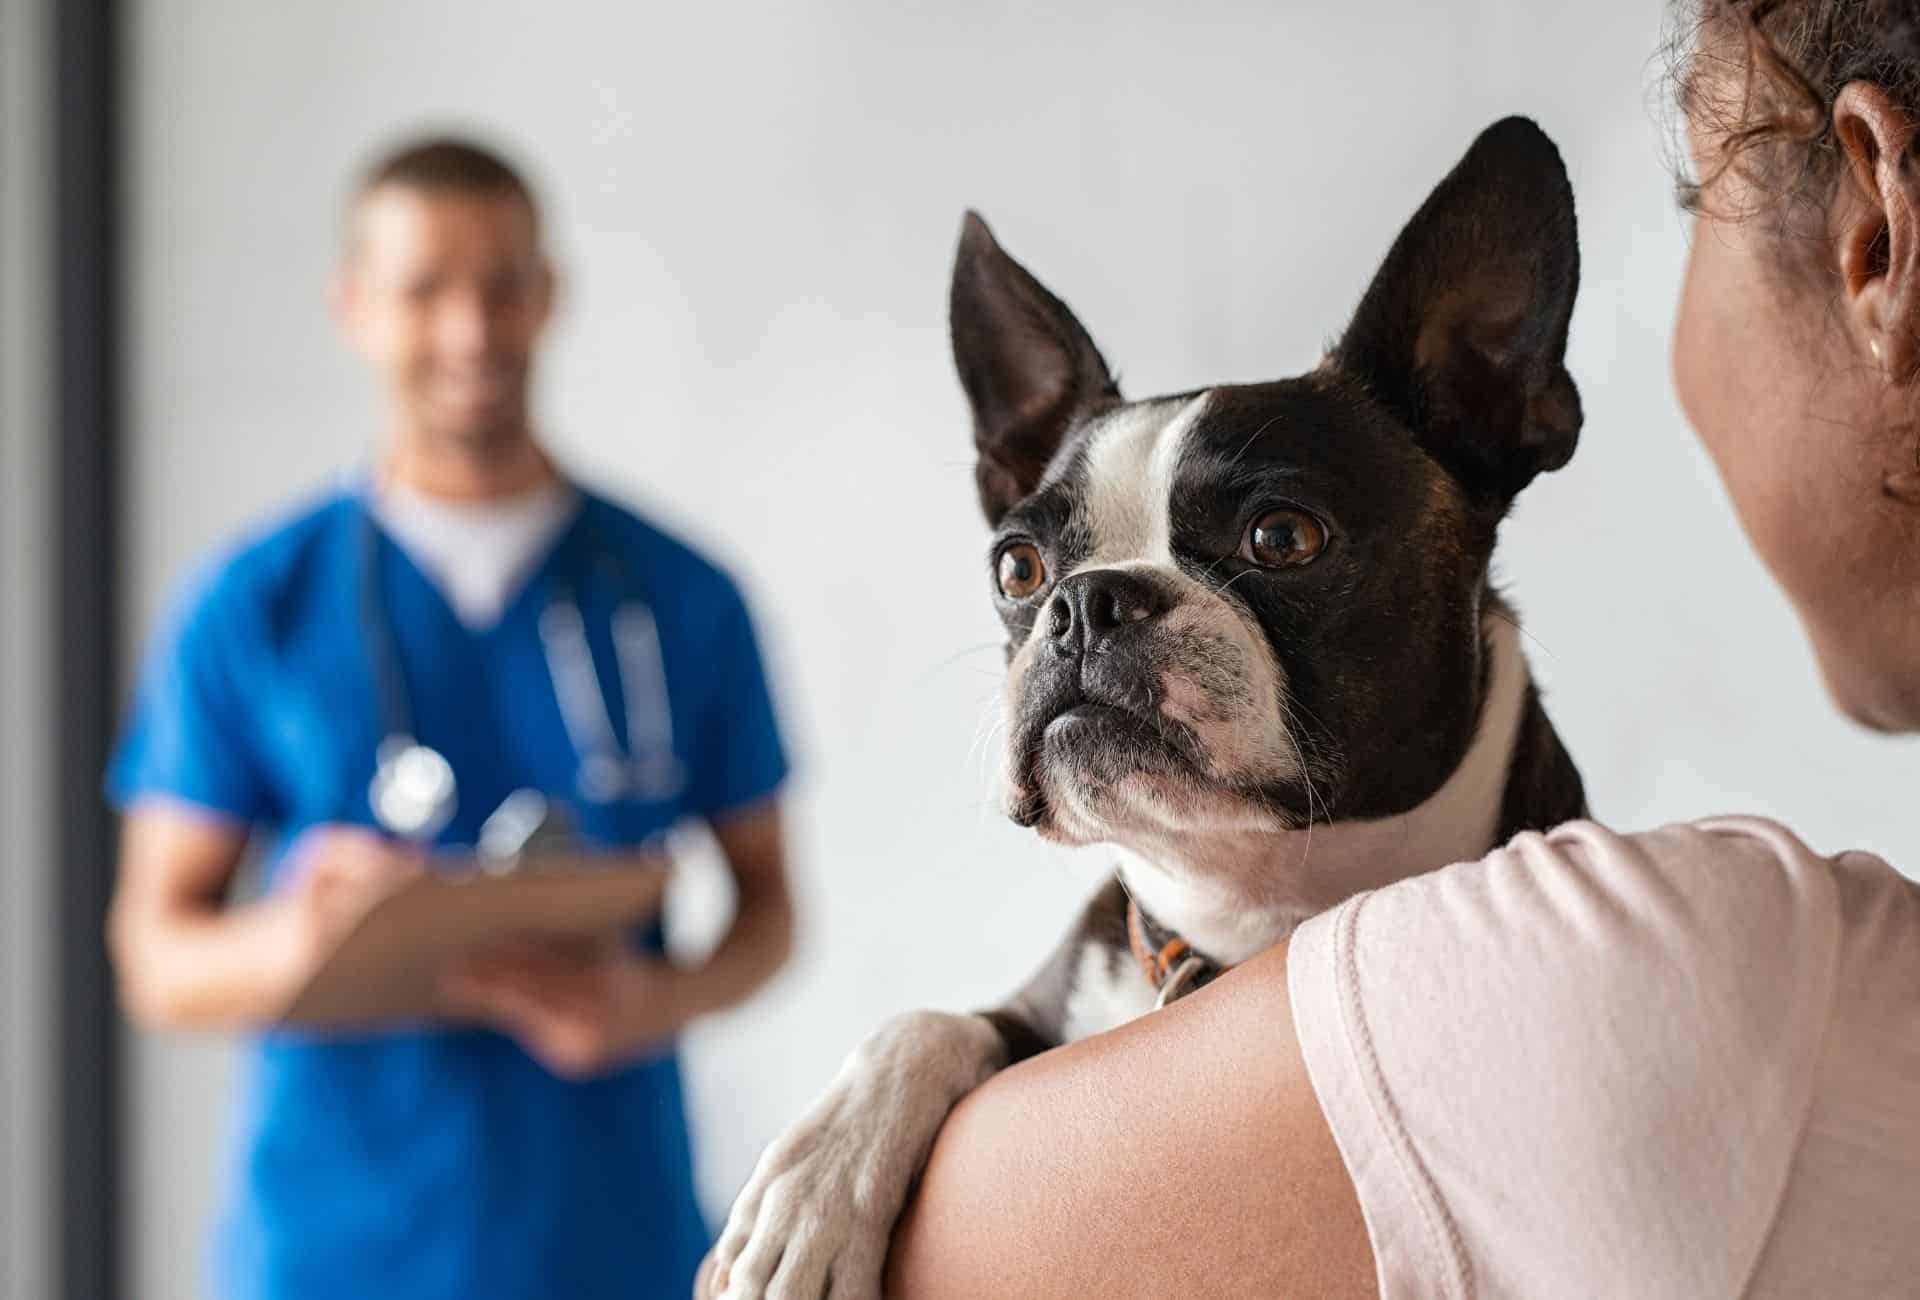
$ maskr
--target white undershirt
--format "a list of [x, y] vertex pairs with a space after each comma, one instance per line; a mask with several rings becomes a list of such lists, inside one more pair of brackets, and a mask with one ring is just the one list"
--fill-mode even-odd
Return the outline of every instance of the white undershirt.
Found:
[[492, 627], [581, 505], [579, 495], [565, 479], [552, 479], [513, 497], [483, 502], [456, 502], [430, 496], [404, 485], [382, 484], [372, 496], [371, 509], [380, 527], [439, 588], [462, 624], [475, 631]]

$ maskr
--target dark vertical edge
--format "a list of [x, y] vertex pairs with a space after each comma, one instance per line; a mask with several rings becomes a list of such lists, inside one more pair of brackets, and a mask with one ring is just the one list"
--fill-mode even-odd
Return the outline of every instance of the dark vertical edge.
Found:
[[55, 177], [55, 376], [56, 472], [54, 581], [57, 694], [51, 750], [56, 766], [57, 1047], [59, 1288], [66, 1300], [111, 1300], [119, 1295], [120, 1026], [104, 935], [116, 843], [114, 820], [102, 796], [102, 773], [112, 739], [118, 683], [118, 435], [119, 403], [117, 15], [113, 0], [58, 0], [53, 9], [55, 96], [52, 124]]

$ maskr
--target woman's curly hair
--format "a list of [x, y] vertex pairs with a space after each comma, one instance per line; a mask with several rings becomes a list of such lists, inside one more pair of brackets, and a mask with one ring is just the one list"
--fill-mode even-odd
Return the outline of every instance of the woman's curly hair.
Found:
[[[1680, 200], [1690, 210], [1701, 210], [1703, 190], [1731, 170], [1752, 188], [1756, 207], [1769, 207], [1783, 234], [1793, 234], [1796, 216], [1824, 210], [1838, 176], [1841, 157], [1832, 124], [1832, 109], [1839, 92], [1854, 80], [1875, 83], [1911, 115], [1920, 119], [1920, 0], [1676, 0], [1670, 62], [1679, 105], [1687, 120], [1716, 140], [1716, 157], [1699, 159], [1700, 172], [1680, 179]], [[1745, 219], [1757, 211], [1728, 214]]]

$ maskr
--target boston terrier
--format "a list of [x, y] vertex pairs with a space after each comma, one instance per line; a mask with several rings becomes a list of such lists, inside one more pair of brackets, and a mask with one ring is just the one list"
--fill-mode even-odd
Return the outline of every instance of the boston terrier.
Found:
[[1533, 122], [1512, 117], [1485, 130], [1397, 238], [1341, 339], [1315, 370], [1297, 378], [1128, 401], [1081, 322], [967, 215], [950, 286], [953, 352], [973, 414], [979, 500], [994, 534], [987, 565], [991, 595], [1007, 633], [1005, 784], [1008, 815], [1052, 842], [1113, 845], [1119, 868], [1036, 976], [1001, 1007], [977, 1015], [911, 1012], [884, 1026], [853, 1053], [822, 1100], [759, 1160], [710, 1259], [713, 1289], [729, 1297], [878, 1297], [891, 1231], [944, 1117], [961, 1096], [1007, 1065], [1146, 1013], [1285, 938], [1298, 923], [1358, 892], [1485, 852], [1524, 829], [1549, 827], [1585, 814], [1581, 779], [1544, 713], [1519, 647], [1516, 618], [1489, 581], [1497, 526], [1528, 481], [1569, 461], [1583, 420], [1580, 398], [1563, 362], [1579, 273], [1573, 196], [1556, 147]]

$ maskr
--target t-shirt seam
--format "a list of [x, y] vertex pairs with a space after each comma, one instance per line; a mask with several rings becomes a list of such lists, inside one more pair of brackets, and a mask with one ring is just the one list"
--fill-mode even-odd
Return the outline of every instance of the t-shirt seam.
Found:
[[[1765, 1228], [1758, 1236], [1756, 1248], [1744, 1274], [1738, 1293], [1743, 1297], [1751, 1294], [1756, 1273], [1768, 1252], [1794, 1180], [1794, 1173], [1801, 1150], [1807, 1140], [1811, 1118], [1819, 1088], [1819, 1075], [1832, 1027], [1834, 1002], [1839, 984], [1838, 973], [1841, 957], [1841, 920], [1837, 886], [1833, 886], [1829, 875], [1829, 884], [1833, 891], [1826, 896], [1833, 924], [1824, 974], [1825, 994], [1813, 1065], [1792, 1144]], [[1731, 832], [1709, 827], [1707, 834], [1725, 834]]]
[[171, 782], [143, 778], [137, 782], [122, 785], [109, 781], [108, 797], [123, 814], [142, 804], [171, 804], [195, 814], [218, 820], [230, 826], [250, 832], [268, 822], [257, 813], [239, 811], [202, 789], [190, 791], [183, 788], [192, 783], [175, 781]]
[[[108, 796], [124, 810], [143, 798], [161, 796], [203, 808], [252, 829], [274, 823], [283, 804], [271, 761], [271, 748], [260, 733], [255, 712], [215, 707], [211, 726], [244, 753], [247, 789], [236, 797], [229, 780], [198, 770], [157, 774], [150, 769], [150, 753], [144, 753], [129, 779], [116, 772], [118, 757], [108, 767]], [[241, 674], [219, 660], [206, 643], [209, 638], [224, 650], [235, 640], [229, 625], [244, 615], [249, 631], [256, 632], [262, 596], [251, 582], [235, 590], [232, 576], [236, 561], [229, 557], [183, 612], [171, 645], [157, 647], [180, 673], [189, 690], [200, 693], [217, 681], [215, 689], [245, 697]], [[145, 666], [127, 726], [142, 729], [149, 726], [146, 673], [151, 665]], [[118, 744], [124, 744], [131, 732], [124, 730]]]
[[703, 801], [691, 810], [694, 816], [711, 823], [727, 819], [733, 815], [768, 801], [778, 794], [787, 781], [789, 775], [784, 760], [777, 764], [770, 779], [757, 779], [747, 783], [749, 790], [745, 794], [729, 795], [710, 801]]
[[1376, 1124], [1385, 1137], [1395, 1165], [1419, 1213], [1432, 1253], [1448, 1267], [1449, 1288], [1468, 1300], [1475, 1295], [1474, 1275], [1458, 1227], [1431, 1177], [1418, 1158], [1384, 1076], [1360, 1000], [1355, 943], [1352, 938], [1361, 907], [1372, 897], [1369, 893], [1347, 901], [1336, 920], [1331, 954], [1344, 1035]]

